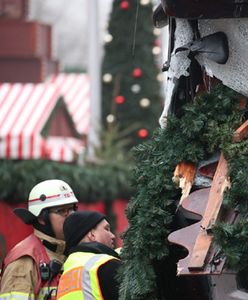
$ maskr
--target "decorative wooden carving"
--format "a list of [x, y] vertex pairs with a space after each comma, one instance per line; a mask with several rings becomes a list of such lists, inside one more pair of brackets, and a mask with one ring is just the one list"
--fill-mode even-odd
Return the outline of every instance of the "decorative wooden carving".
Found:
[[[204, 216], [201, 221], [172, 233], [168, 236], [168, 240], [172, 243], [185, 247], [189, 252], [187, 256], [178, 262], [178, 275], [191, 275], [214, 274], [221, 274], [224, 264], [225, 258], [220, 255], [220, 249], [216, 249], [213, 243], [213, 238], [212, 229], [216, 222], [221, 217], [221, 207], [223, 199], [223, 194], [226, 188], [230, 188], [230, 183], [228, 179], [228, 169], [227, 162], [222, 154], [221, 154], [213, 180], [212, 185], [210, 189], [202, 189], [192, 193], [182, 201], [181, 205], [183, 209], [190, 211], [195, 214]], [[237, 143], [248, 136], [248, 121], [247, 121], [236, 130], [232, 141]], [[226, 219], [227, 222], [235, 222], [237, 215], [235, 212], [231, 212]]]
[[212, 187], [211, 187], [205, 212], [201, 223], [199, 232], [194, 246], [192, 255], [189, 264], [188, 268], [191, 270], [203, 270], [205, 265], [207, 256], [213, 237], [211, 233], [212, 226], [214, 225], [218, 217], [223, 198], [224, 189], [229, 186], [227, 178], [227, 171], [228, 173], [227, 163], [223, 155], [221, 155], [218, 166], [213, 179]]

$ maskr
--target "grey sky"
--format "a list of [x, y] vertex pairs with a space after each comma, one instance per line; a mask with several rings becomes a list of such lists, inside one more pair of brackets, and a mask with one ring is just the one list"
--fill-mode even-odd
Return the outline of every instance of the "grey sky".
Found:
[[[85, 69], [87, 68], [88, 54], [88, 18], [90, 17], [88, 11], [88, 0], [30, 0], [30, 9], [29, 18], [32, 19], [38, 20], [43, 23], [53, 24], [53, 42], [54, 56], [59, 59], [61, 67], [79, 67]], [[109, 14], [112, 8], [112, 0], [98, 0], [99, 22], [99, 32], [100, 44], [103, 44], [102, 40], [105, 33]]]

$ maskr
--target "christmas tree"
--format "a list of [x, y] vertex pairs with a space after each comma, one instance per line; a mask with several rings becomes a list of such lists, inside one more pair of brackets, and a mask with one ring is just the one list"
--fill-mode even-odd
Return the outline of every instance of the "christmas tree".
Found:
[[156, 61], [158, 59], [160, 51], [158, 35], [160, 33], [154, 27], [152, 23], [152, 4], [150, 0], [142, 0], [138, 1], [130, 0], [114, 0], [109, 24], [108, 31], [105, 37], [105, 54], [102, 69], [102, 118], [105, 129], [117, 127], [120, 132], [128, 131], [128, 137], [130, 141], [130, 146], [136, 145], [151, 137], [153, 131], [158, 125], [158, 119], [161, 113], [161, 89], [160, 84], [161, 72]]

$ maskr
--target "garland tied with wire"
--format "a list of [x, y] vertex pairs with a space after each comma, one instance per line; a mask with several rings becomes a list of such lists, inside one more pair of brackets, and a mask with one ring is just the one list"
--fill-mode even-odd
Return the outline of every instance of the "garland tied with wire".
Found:
[[218, 86], [210, 93], [203, 93], [197, 97], [194, 103], [185, 105], [183, 109], [183, 116], [179, 119], [173, 115], [169, 115], [166, 130], [158, 129], [151, 140], [135, 148], [134, 153], [136, 165], [133, 171], [133, 178], [132, 182], [137, 191], [131, 200], [127, 209], [127, 216], [129, 223], [129, 227], [123, 235], [122, 259], [123, 263], [119, 273], [120, 289], [119, 300], [153, 300], [158, 299], [158, 293], [154, 263], [161, 261], [169, 255], [169, 246], [166, 238], [171, 231], [176, 208], [176, 201], [180, 196], [180, 192], [172, 180], [174, 169], [179, 162], [191, 162], [197, 164], [201, 161], [208, 158], [217, 151], [222, 150], [228, 162], [232, 187], [225, 195], [224, 203], [232, 207], [240, 206], [241, 220], [233, 226], [225, 224], [219, 224], [215, 231], [215, 240], [223, 249], [227, 257], [227, 263], [236, 270], [244, 269], [248, 264], [248, 183], [247, 161], [248, 153], [247, 141], [234, 144], [231, 143], [233, 133], [241, 124], [244, 120], [244, 107], [241, 111], [237, 93], [223, 86]]

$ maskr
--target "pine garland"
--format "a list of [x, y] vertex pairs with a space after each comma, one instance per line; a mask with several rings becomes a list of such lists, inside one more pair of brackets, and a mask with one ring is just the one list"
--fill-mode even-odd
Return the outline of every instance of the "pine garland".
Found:
[[130, 165], [128, 162], [120, 164], [116, 163], [99, 165], [90, 165], [80, 166], [72, 164], [61, 163], [41, 160], [20, 161], [4, 160], [0, 160], [0, 201], [4, 201], [10, 204], [25, 202], [28, 198], [28, 194], [34, 185], [44, 180], [57, 178], [66, 181], [72, 188], [76, 196], [80, 202], [89, 203], [100, 201], [112, 201], [118, 198], [129, 199], [131, 194], [133, 193], [133, 189], [130, 186]]
[[229, 169], [229, 174], [231, 182], [231, 189], [226, 191], [224, 199], [224, 203], [225, 207], [230, 208], [239, 213], [239, 221], [233, 224], [221, 223], [216, 226], [214, 232], [216, 243], [218, 243], [227, 257], [227, 266], [232, 269], [238, 271], [242, 271], [246, 268], [246, 278], [248, 274], [248, 196], [248, 153], [248, 140], [245, 140], [236, 144], [227, 144], [224, 150], [225, 157], [228, 161]]
[[[229, 192], [229, 200], [232, 204], [237, 202], [236, 198], [237, 192], [242, 205], [248, 200], [247, 193], [247, 178], [243, 179], [244, 165], [247, 173], [247, 160], [242, 166], [236, 162], [236, 154], [240, 153], [239, 158], [247, 159], [247, 147], [241, 143], [237, 145], [231, 144], [231, 138], [234, 131], [242, 122], [243, 111], [240, 110], [237, 93], [223, 86], [218, 86], [210, 94], [206, 93], [199, 95], [193, 104], [187, 104], [183, 109], [183, 115], [180, 119], [172, 115], [168, 119], [166, 130], [158, 129], [150, 141], [135, 148], [134, 155], [137, 161], [133, 174], [133, 185], [137, 187], [137, 192], [130, 202], [127, 211], [127, 215], [129, 222], [129, 227], [125, 233], [122, 254], [123, 264], [119, 272], [120, 288], [119, 300], [153, 300], [158, 299], [153, 261], [161, 260], [169, 255], [168, 245], [166, 238], [170, 232], [172, 223], [175, 213], [175, 203], [179, 196], [179, 192], [172, 182], [173, 173], [176, 166], [181, 161], [197, 163], [208, 158], [217, 151], [223, 150], [228, 160], [234, 163], [230, 165], [230, 174], [233, 186]], [[226, 240], [226, 245], [230, 245], [230, 236], [234, 235], [238, 238], [237, 232], [243, 236], [244, 244], [241, 251], [248, 248], [248, 235], [244, 235], [248, 228], [242, 231], [242, 226], [237, 224], [233, 233], [229, 228], [219, 227], [218, 233], [220, 238], [215, 241], [223, 244]], [[233, 246], [229, 253], [241, 255], [236, 249], [239, 245]], [[246, 188], [237, 190], [239, 185], [246, 180]]]

